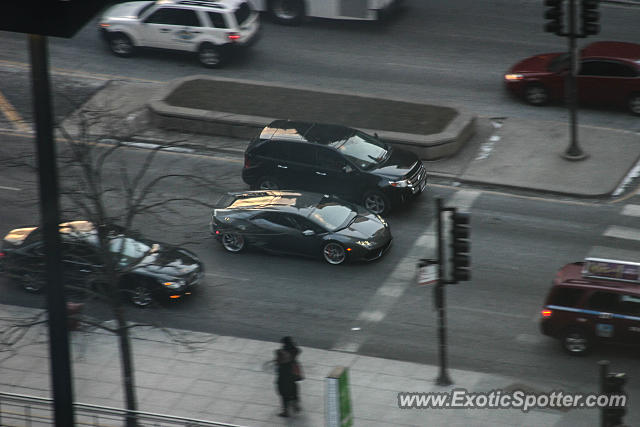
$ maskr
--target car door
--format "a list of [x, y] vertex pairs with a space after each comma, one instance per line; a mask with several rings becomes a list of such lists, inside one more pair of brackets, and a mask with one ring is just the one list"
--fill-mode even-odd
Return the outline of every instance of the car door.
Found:
[[202, 26], [199, 18], [195, 10], [166, 7], [161, 7], [153, 12], [143, 20], [141, 31], [141, 35], [142, 43], [146, 46], [158, 48], [181, 50], [194, 50], [194, 39], [202, 33]]
[[347, 167], [354, 169], [339, 153], [327, 147], [318, 146], [316, 150], [316, 160], [313, 169], [313, 185], [312, 190], [320, 193], [333, 194], [344, 197], [349, 196], [353, 193], [352, 183], [347, 173]]
[[640, 296], [622, 294], [620, 298], [620, 325], [623, 330], [624, 328], [624, 344], [640, 345]]
[[100, 270], [99, 263], [100, 265], [99, 257], [94, 248], [84, 242], [70, 241], [64, 241], [62, 244], [62, 253], [63, 269], [65, 284], [72, 284], [78, 286], [85, 286], [94, 281], [99, 280]]
[[301, 243], [302, 234], [296, 222], [292, 220], [289, 214], [282, 212], [265, 212], [259, 214], [252, 218], [253, 224], [260, 228], [260, 232], [265, 236], [265, 249], [287, 253], [298, 253], [302, 246]]
[[633, 83], [633, 80], [638, 78], [637, 73], [632, 67], [618, 61], [606, 60], [587, 59], [582, 62], [577, 79], [578, 85], [578, 95], [580, 100], [585, 103], [601, 105], [624, 105], [630, 94], [630, 87]]
[[281, 146], [283, 157], [276, 162], [276, 169], [277, 177], [282, 184], [283, 189], [298, 189], [311, 191], [314, 184], [314, 169], [315, 158], [314, 145], [305, 143], [286, 141], [277, 141]]
[[587, 299], [582, 315], [586, 323], [596, 339], [603, 342], [624, 342], [626, 334], [625, 328], [621, 323], [618, 314], [621, 310], [620, 299], [621, 295], [615, 292], [601, 291], [595, 291]]

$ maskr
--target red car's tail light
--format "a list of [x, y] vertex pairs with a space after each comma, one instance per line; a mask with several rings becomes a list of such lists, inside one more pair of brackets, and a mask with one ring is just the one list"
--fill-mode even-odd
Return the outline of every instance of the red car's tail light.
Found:
[[2, 251], [0, 251], [0, 258], [2, 258], [6, 256], [6, 252]]
[[235, 41], [239, 39], [240, 39], [240, 35], [238, 33], [232, 32], [230, 34], [229, 32], [227, 36], [230, 41]]
[[552, 313], [552, 310], [548, 309], [543, 309], [541, 312], [542, 317], [545, 318], [551, 317]]
[[514, 81], [521, 80], [525, 77], [521, 74], [507, 74], [503, 77], [508, 81]]

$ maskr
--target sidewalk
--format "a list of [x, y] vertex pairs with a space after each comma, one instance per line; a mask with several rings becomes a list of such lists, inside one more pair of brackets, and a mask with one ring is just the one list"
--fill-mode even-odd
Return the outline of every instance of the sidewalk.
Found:
[[[335, 366], [347, 366], [349, 370], [354, 427], [422, 426], [473, 427], [554, 426], [598, 426], [600, 412], [595, 409], [556, 410], [552, 409], [523, 411], [515, 409], [399, 409], [397, 392], [442, 392], [460, 388], [478, 392], [488, 392], [495, 389], [549, 392], [560, 388], [560, 384], [542, 384], [475, 372], [450, 369], [449, 374], [455, 385], [446, 387], [437, 386], [434, 382], [438, 375], [438, 367], [303, 347], [300, 359], [307, 377], [300, 385], [302, 412], [286, 419], [278, 418], [279, 402], [274, 385], [274, 374], [267, 364], [278, 347], [278, 343], [174, 330], [167, 331], [173, 336], [189, 342], [190, 346], [173, 342], [166, 332], [149, 328], [135, 328], [133, 343], [136, 388], [140, 411], [258, 427], [276, 426], [321, 427], [325, 424], [325, 378]], [[112, 407], [123, 407], [119, 354], [115, 336], [102, 332], [80, 332], [71, 333], [74, 387], [74, 401]], [[0, 352], [0, 391], [44, 397], [50, 397], [47, 331], [43, 324], [29, 332], [11, 352]], [[0, 318], [26, 318], [39, 311], [34, 309], [0, 305]]]

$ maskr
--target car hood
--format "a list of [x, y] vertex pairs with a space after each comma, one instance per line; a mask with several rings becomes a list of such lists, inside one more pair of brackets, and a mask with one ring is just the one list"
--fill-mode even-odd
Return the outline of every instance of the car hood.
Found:
[[549, 72], [548, 66], [551, 61], [555, 58], [563, 54], [559, 53], [548, 53], [534, 56], [527, 58], [517, 63], [510, 68], [509, 73], [538, 73]]
[[402, 149], [392, 148], [391, 154], [386, 161], [370, 170], [369, 172], [392, 179], [399, 179], [409, 174], [419, 161], [418, 156], [414, 153]]
[[134, 269], [137, 272], [144, 272], [159, 276], [176, 277], [188, 276], [192, 273], [201, 269], [201, 263], [194, 254], [184, 249], [170, 246], [171, 245], [161, 245], [158, 251], [148, 255], [137, 264]]
[[366, 215], [358, 215], [355, 219], [349, 226], [338, 231], [339, 234], [357, 240], [368, 240], [377, 243], [379, 243], [387, 239], [390, 235], [389, 229], [374, 214], [370, 214]]
[[137, 19], [139, 10], [151, 2], [147, 1], [135, 1], [133, 2], [128, 2], [116, 4], [105, 11], [102, 16], [102, 20], [113, 19]]

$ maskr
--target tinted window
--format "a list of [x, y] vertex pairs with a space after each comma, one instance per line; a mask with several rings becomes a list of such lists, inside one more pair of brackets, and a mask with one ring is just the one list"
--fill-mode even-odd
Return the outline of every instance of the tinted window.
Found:
[[171, 25], [192, 26], [199, 27], [200, 23], [195, 11], [183, 9], [163, 8], [153, 13], [147, 18], [146, 22], [149, 23]]
[[330, 231], [335, 231], [346, 226], [357, 214], [357, 213], [348, 207], [334, 202], [325, 202], [317, 205], [316, 210], [315, 208], [309, 216], [309, 219], [324, 228]]
[[640, 297], [638, 297], [627, 295], [623, 295], [621, 298], [621, 303], [620, 314], [623, 314], [633, 316], [640, 316]]
[[615, 293], [599, 291], [591, 295], [587, 303], [586, 308], [597, 311], [610, 312], [617, 312], [620, 307], [619, 303], [620, 299], [620, 295]]
[[289, 228], [298, 228], [296, 223], [291, 220], [288, 215], [274, 212], [269, 212], [267, 213], [260, 214], [253, 218], [256, 219], [261, 219], [272, 223], [281, 226]]
[[321, 167], [334, 170], [339, 170], [346, 165], [345, 161], [339, 154], [332, 150], [324, 148], [319, 148], [317, 152], [317, 164]]
[[208, 12], [208, 15], [213, 27], [218, 28], [228, 28], [227, 24], [226, 23], [222, 14], [215, 12]]
[[241, 3], [235, 13], [236, 20], [239, 25], [242, 25], [245, 21], [250, 15], [251, 14], [251, 10], [248, 4], [246, 3]]
[[297, 228], [301, 231], [309, 230], [313, 230], [314, 232], [319, 233], [326, 231], [320, 227], [316, 224], [309, 220], [303, 217], [299, 216], [292, 217], [292, 219], [297, 225]]
[[584, 61], [581, 66], [580, 75], [587, 76], [616, 77], [633, 77], [637, 75], [634, 69], [622, 63], [611, 61]]
[[288, 145], [289, 160], [295, 162], [307, 164], [313, 164], [315, 159], [314, 149], [316, 148], [308, 144], [296, 143], [284, 143]]
[[364, 133], [355, 131], [351, 136], [343, 140], [334, 142], [329, 144], [338, 150], [340, 154], [354, 163], [360, 168], [365, 170], [369, 169], [387, 159], [389, 152], [385, 144], [373, 137]]
[[549, 303], [551, 305], [557, 305], [567, 307], [575, 307], [583, 294], [583, 290], [572, 288], [564, 288], [560, 287], [556, 288]]

